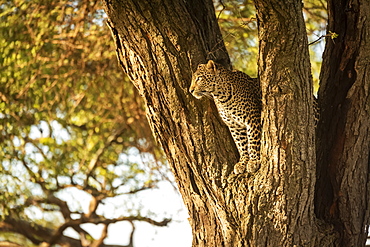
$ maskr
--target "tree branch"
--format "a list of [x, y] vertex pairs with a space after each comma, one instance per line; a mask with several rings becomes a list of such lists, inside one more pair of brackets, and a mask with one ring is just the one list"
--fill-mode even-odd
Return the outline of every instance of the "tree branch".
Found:
[[51, 238], [49, 242], [50, 246], [57, 243], [58, 239], [62, 236], [63, 232], [69, 227], [71, 227], [87, 223], [108, 225], [114, 223], [122, 221], [141, 221], [149, 223], [156, 226], [167, 226], [171, 219], [165, 219], [161, 221], [156, 221], [150, 218], [146, 217], [139, 216], [135, 216], [121, 217], [113, 219], [108, 219], [102, 216], [99, 216], [95, 214], [94, 214], [89, 218], [83, 217], [79, 219], [70, 220], [61, 225]]
[[72, 212], [70, 210], [67, 203], [64, 201], [58, 198], [52, 194], [49, 194], [46, 198], [32, 197], [27, 198], [25, 205], [27, 206], [32, 205], [43, 203], [46, 203], [58, 206], [60, 209], [60, 211], [65, 219], [71, 219], [71, 216], [70, 216]]
[[90, 247], [99, 247], [103, 242], [106, 237], [107, 237], [108, 229], [109, 224], [105, 224], [103, 229], [102, 232], [102, 233], [99, 239], [94, 241], [91, 245]]
[[118, 130], [117, 131], [108, 137], [103, 147], [99, 148], [91, 160], [88, 166], [88, 168], [87, 175], [85, 180], [85, 184], [87, 184], [88, 179], [93, 171], [94, 171], [97, 165], [99, 159], [103, 154], [107, 147], [109, 147], [113, 141], [117, 139], [117, 137], [121, 135], [124, 130], [123, 128]]
[[[33, 244], [38, 245], [47, 246], [51, 246], [51, 242], [47, 243], [47, 241], [50, 237], [53, 230], [49, 228], [41, 226], [35, 223], [9, 217], [8, 217], [2, 222], [0, 222], [0, 232], [11, 232], [23, 235], [33, 243]], [[65, 236], [61, 235], [59, 239], [55, 243], [64, 247], [82, 247], [80, 240]], [[102, 242], [100, 243], [99, 247], [133, 247], [133, 243], [132, 241], [135, 228], [131, 220], [130, 222], [133, 226], [132, 232], [130, 234], [130, 241], [129, 245], [109, 245]], [[103, 234], [104, 237], [104, 231]]]

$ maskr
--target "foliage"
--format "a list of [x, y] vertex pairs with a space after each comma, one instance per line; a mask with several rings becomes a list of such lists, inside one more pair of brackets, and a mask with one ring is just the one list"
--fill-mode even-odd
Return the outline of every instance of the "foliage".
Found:
[[[129, 196], [139, 191], [155, 187], [167, 172], [161, 152], [155, 144], [146, 120], [141, 100], [135, 89], [123, 74], [117, 63], [114, 45], [109, 32], [103, 20], [104, 14], [100, 1], [46, 1], [42, 0], [34, 1], [15, 0], [3, 2], [0, 6], [0, 100], [0, 172], [0, 201], [5, 202], [0, 204], [0, 216], [3, 223], [0, 228], [13, 220], [31, 222], [35, 225], [49, 229], [55, 229], [66, 224], [77, 217], [83, 221], [97, 223], [105, 219], [104, 214], [97, 217], [96, 210], [105, 199], [122, 195]], [[79, 205], [72, 207], [65, 204], [65, 195], [70, 193], [72, 188], [90, 201], [90, 207], [87, 211]], [[34, 235], [29, 237], [35, 245], [44, 240]], [[135, 215], [124, 216], [121, 220], [135, 221]], [[76, 231], [88, 236], [76, 223], [73, 227]], [[150, 221], [150, 219], [140, 216], [139, 220]], [[138, 152], [143, 159], [134, 158]], [[54, 235], [56, 243], [61, 236]], [[150, 222], [158, 225], [162, 222]], [[17, 232], [14, 227], [11, 231]], [[146, 166], [142, 165], [144, 159]]]
[[[230, 57], [233, 64], [237, 69], [243, 71], [251, 76], [256, 77], [257, 75], [258, 38], [256, 13], [252, 0], [247, 0], [225, 1], [219, 0], [215, 2], [216, 13], [226, 46], [229, 52]], [[303, 9], [309, 42], [316, 40], [326, 32], [327, 16], [326, 1], [320, 0], [305, 0]], [[315, 88], [317, 89], [321, 64], [321, 57], [324, 47], [323, 39], [322, 42], [309, 46], [311, 59], [312, 70]]]
[[319, 85], [319, 76], [321, 67], [322, 59], [322, 54], [324, 50], [324, 39], [320, 39], [320, 42], [311, 43], [316, 40], [322, 36], [325, 36], [328, 16], [327, 15], [327, 10], [326, 6], [327, 4], [325, 0], [304, 0], [304, 7], [303, 11], [306, 23], [306, 28], [308, 36], [309, 42], [309, 49], [311, 61], [311, 68], [313, 78], [314, 86], [314, 91], [317, 92]]
[[256, 16], [253, 1], [249, 0], [243, 1], [216, 1], [215, 4], [216, 14], [223, 36], [225, 44], [228, 50], [231, 61], [236, 68], [243, 71], [253, 77], [257, 77], [257, 65], [258, 43], [258, 38]]

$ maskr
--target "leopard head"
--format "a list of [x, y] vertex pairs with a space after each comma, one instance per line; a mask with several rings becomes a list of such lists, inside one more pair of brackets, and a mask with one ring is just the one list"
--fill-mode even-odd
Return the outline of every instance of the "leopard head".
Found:
[[202, 98], [203, 96], [212, 97], [212, 93], [215, 89], [215, 82], [216, 84], [215, 78], [218, 73], [217, 66], [212, 60], [209, 60], [207, 64], [200, 64], [195, 72], [192, 77], [191, 87], [190, 85], [189, 91], [192, 95], [198, 99]]

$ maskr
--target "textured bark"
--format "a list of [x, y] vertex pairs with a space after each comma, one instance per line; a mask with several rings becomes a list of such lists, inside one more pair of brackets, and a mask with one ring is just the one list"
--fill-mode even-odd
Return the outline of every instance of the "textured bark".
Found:
[[328, 1], [329, 19], [328, 31], [334, 32], [340, 35], [334, 41], [328, 40], [326, 46], [321, 76], [321, 84], [319, 92], [319, 103], [321, 107], [321, 120], [318, 126], [318, 153], [317, 157], [318, 179], [316, 191], [316, 210], [318, 217], [333, 224], [340, 236], [337, 242], [338, 246], [364, 246], [366, 239], [369, 221], [369, 193], [370, 121], [370, 26], [369, 18], [370, 14], [370, 1], [351, 1], [347, 0], [337, 1]]
[[259, 28], [260, 55], [259, 62], [259, 76], [262, 86], [263, 104], [262, 120], [263, 124], [262, 147], [262, 161], [264, 167], [257, 182], [265, 190], [254, 191], [253, 197], [262, 198], [265, 213], [258, 216], [260, 228], [254, 239], [258, 240], [251, 246], [327, 246], [325, 242], [330, 242], [331, 234], [322, 235], [315, 219], [313, 203], [314, 199], [315, 172], [314, 125], [312, 101], [312, 80], [310, 74], [310, 65], [308, 52], [307, 37], [302, 12], [302, 1], [263, 1], [255, 0]]
[[314, 125], [312, 105], [312, 87], [306, 35], [300, 1], [255, 1], [258, 15], [260, 44], [259, 75], [263, 92], [263, 106], [262, 169], [250, 176], [232, 174], [233, 166], [238, 159], [238, 153], [227, 128], [222, 122], [212, 101], [207, 99], [197, 100], [188, 93], [192, 73], [198, 64], [212, 58], [229, 67], [229, 61], [215, 17], [212, 0], [195, 1], [105, 0], [105, 6], [113, 36], [116, 40], [119, 62], [144, 98], [147, 109], [147, 116], [153, 132], [163, 147], [190, 215], [190, 221], [193, 231], [193, 246], [335, 246], [336, 235], [330, 225], [316, 219], [314, 209], [314, 195], [316, 178]]
[[153, 132], [163, 147], [190, 215], [190, 221], [193, 231], [193, 246], [211, 246], [216, 242], [223, 246], [224, 236], [231, 236], [233, 220], [229, 215], [222, 187], [226, 175], [232, 171], [233, 165], [238, 159], [238, 153], [227, 128], [220, 119], [213, 103], [207, 99], [197, 100], [188, 92], [192, 73], [200, 62], [205, 62], [207, 57], [217, 60], [227, 66], [229, 61], [215, 17], [212, 1], [208, 0], [204, 1], [145, 1], [106, 1], [106, 11], [110, 19], [110, 25], [117, 44], [117, 51], [121, 65], [144, 98], [147, 109], [147, 116]]

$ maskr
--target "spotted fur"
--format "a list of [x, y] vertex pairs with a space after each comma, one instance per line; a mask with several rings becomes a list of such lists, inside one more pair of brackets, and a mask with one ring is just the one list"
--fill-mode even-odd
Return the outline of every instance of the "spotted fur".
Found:
[[261, 99], [261, 90], [259, 85], [257, 79], [250, 77], [244, 73], [239, 71], [231, 71], [210, 60], [207, 64], [200, 64], [193, 76], [191, 85], [189, 91], [195, 97], [199, 99], [205, 96], [213, 98], [218, 109], [220, 116], [229, 128], [240, 154], [240, 161], [234, 166], [234, 173], [244, 173], [247, 167], [247, 172], [254, 172], [259, 168], [260, 164], [259, 158], [260, 154], [261, 124], [261, 110], [262, 106]]

